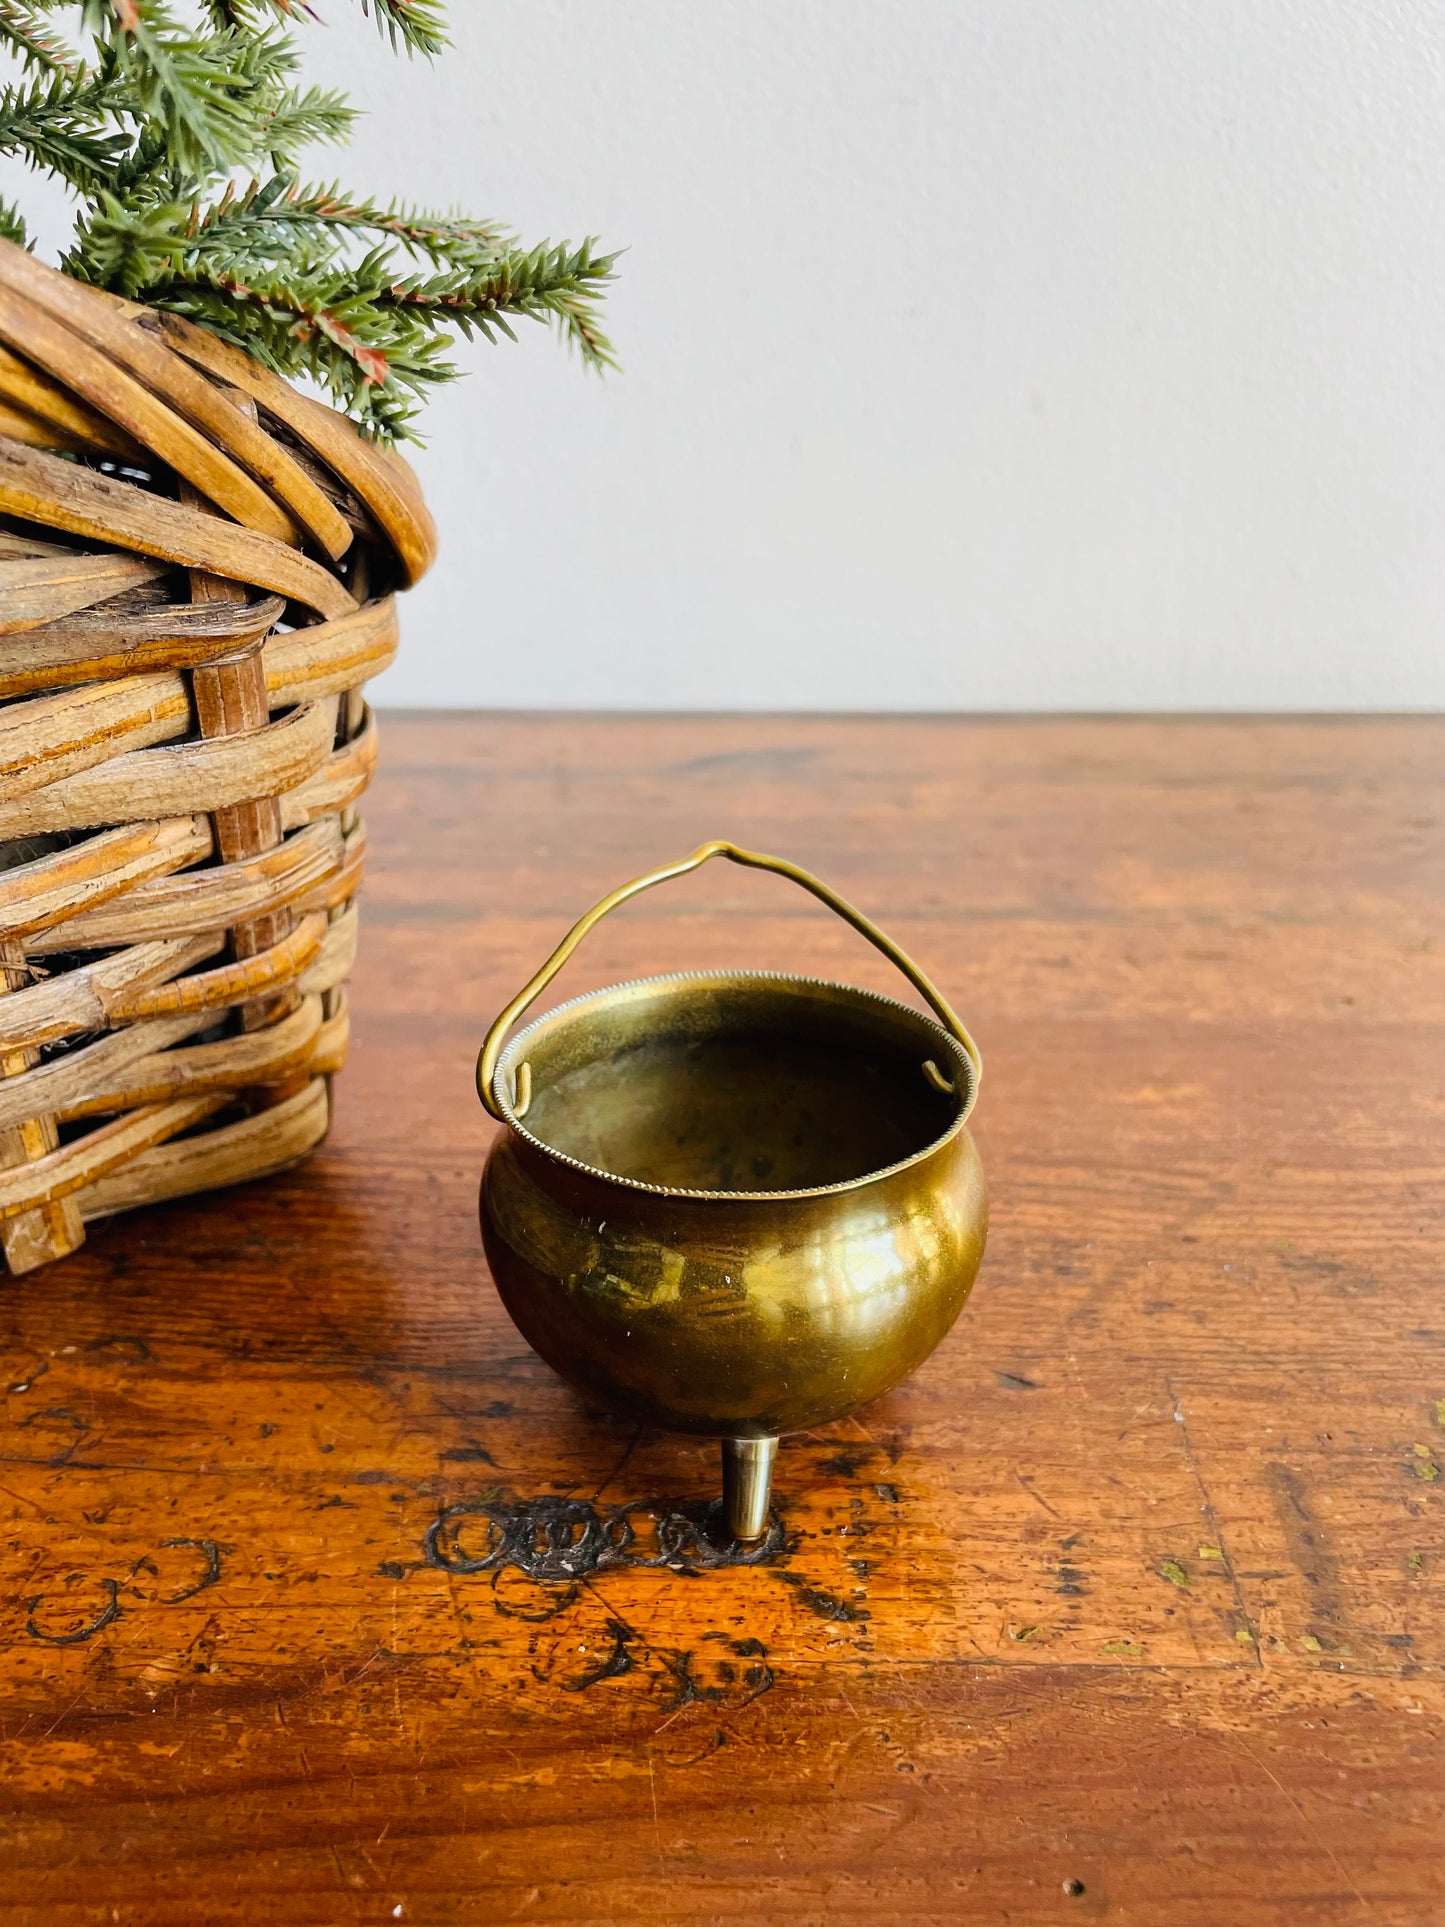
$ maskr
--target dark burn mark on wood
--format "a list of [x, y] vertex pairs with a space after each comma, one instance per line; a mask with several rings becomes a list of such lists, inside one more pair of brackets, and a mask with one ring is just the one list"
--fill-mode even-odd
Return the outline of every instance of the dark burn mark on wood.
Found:
[[43, 1594], [30, 1599], [25, 1631], [34, 1639], [57, 1646], [67, 1646], [87, 1641], [120, 1617], [121, 1609], [117, 1598], [118, 1582], [111, 1578], [103, 1578], [97, 1583], [108, 1598], [100, 1613], [91, 1621], [66, 1633], [52, 1633], [44, 1630], [35, 1623], [35, 1611], [42, 1604]]
[[886, 1503], [895, 1505], [901, 1502], [898, 1486], [890, 1483], [880, 1483], [874, 1485], [873, 1490], [880, 1500]]
[[[770, 1689], [775, 1682], [762, 1641], [733, 1638], [718, 1627], [701, 1631], [696, 1648], [658, 1647], [644, 1632], [609, 1612], [602, 1625], [606, 1637], [587, 1647], [573, 1645], [575, 1634], [563, 1633], [544, 1647], [530, 1668], [534, 1679], [575, 1695], [629, 1673], [654, 1682], [659, 1672], [670, 1693], [658, 1709], [669, 1715], [695, 1704], [737, 1712]], [[600, 1602], [601, 1594], [589, 1580], [566, 1589], [569, 1598], [588, 1592]], [[693, 1764], [703, 1753], [690, 1760], [669, 1758], [668, 1765]], [[531, 1582], [500, 1574], [493, 1579], [509, 1577], [523, 1586]], [[538, 1642], [534, 1635], [531, 1651], [538, 1654]], [[711, 1751], [719, 1741], [713, 1740], [703, 1751]], [[573, 1654], [587, 1655], [580, 1665]]]
[[68, 1426], [74, 1435], [68, 1444], [54, 1452], [45, 1463], [57, 1467], [67, 1464], [89, 1433], [88, 1423], [68, 1407], [53, 1406], [30, 1414], [16, 1422], [19, 1429], [28, 1429], [36, 1425], [53, 1424]]
[[488, 1451], [479, 1445], [469, 1444], [443, 1451], [439, 1456], [442, 1462], [453, 1463], [481, 1462], [494, 1467], [497, 1463]]
[[563, 1615], [582, 1597], [583, 1581], [570, 1582], [558, 1588], [554, 1585], [550, 1589], [547, 1582], [534, 1582], [539, 1589], [533, 1596], [536, 1609], [530, 1610], [502, 1596], [499, 1583], [505, 1576], [505, 1570], [493, 1572], [490, 1579], [494, 1609], [499, 1615], [528, 1623], [539, 1624]]
[[746, 1669], [739, 1680], [737, 1670], [725, 1661], [717, 1664], [718, 1684], [708, 1685], [699, 1680], [692, 1669], [693, 1653], [689, 1651], [663, 1652], [659, 1656], [674, 1680], [674, 1694], [660, 1709], [666, 1714], [696, 1703], [725, 1704], [737, 1710], [769, 1691], [775, 1682], [771, 1669], [764, 1661]]
[[[179, 1536], [159, 1541], [159, 1550], [194, 1550], [202, 1555], [201, 1571], [195, 1581], [163, 1596], [150, 1595], [144, 1587], [132, 1584], [142, 1573], [159, 1579], [160, 1569], [152, 1558], [143, 1555], [134, 1562], [124, 1582], [105, 1575], [95, 1582], [107, 1601], [92, 1621], [64, 1633], [51, 1633], [36, 1623], [36, 1613], [46, 1595], [37, 1595], [28, 1601], [29, 1615], [24, 1629], [31, 1637], [53, 1645], [73, 1645], [89, 1640], [120, 1617], [123, 1609], [118, 1598], [122, 1587], [144, 1604], [171, 1606], [187, 1601], [220, 1581], [223, 1552], [234, 1550], [216, 1541]], [[71, 1580], [81, 1578], [79, 1573], [70, 1575]]]
[[997, 1383], [1005, 1390], [1020, 1391], [1031, 1391], [1041, 1388], [1040, 1383], [1016, 1373], [1001, 1370], [996, 1372]]
[[[603, 1509], [587, 1501], [549, 1494], [510, 1502], [494, 1495], [456, 1503], [444, 1509], [425, 1535], [422, 1555], [427, 1564], [460, 1577], [512, 1568], [542, 1583], [565, 1583], [617, 1568], [666, 1568], [694, 1576], [708, 1570], [770, 1563], [789, 1549], [781, 1523], [775, 1519], [763, 1539], [749, 1546], [728, 1538], [723, 1530], [721, 1502], [638, 1501]], [[485, 1521], [486, 1549], [468, 1552], [460, 1539], [467, 1520]], [[641, 1537], [639, 1529], [651, 1522], [651, 1550]]]
[[29, 1372], [7, 1386], [7, 1395], [20, 1395], [28, 1392], [41, 1377], [45, 1376], [49, 1369], [49, 1362], [37, 1354], [32, 1354], [34, 1362]]
[[818, 1470], [829, 1475], [849, 1479], [855, 1476], [866, 1453], [856, 1454], [842, 1452], [819, 1462]]
[[197, 1550], [203, 1554], [204, 1566], [200, 1578], [190, 1586], [174, 1593], [161, 1603], [176, 1604], [191, 1598], [203, 1590], [218, 1583], [221, 1576], [222, 1546], [216, 1541], [183, 1537], [172, 1537], [160, 1542], [162, 1549], [184, 1548]]
[[855, 1624], [867, 1620], [872, 1616], [866, 1608], [855, 1606], [807, 1583], [802, 1575], [788, 1571], [777, 1571], [774, 1575], [778, 1580], [794, 1589], [801, 1602], [822, 1619]]
[[407, 1577], [409, 1569], [406, 1565], [391, 1561], [382, 1561], [376, 1569], [378, 1575], [394, 1580], [401, 1580]]
[[725, 1728], [717, 1727], [709, 1739], [698, 1751], [687, 1757], [667, 1760], [670, 1767], [680, 1769], [695, 1766], [715, 1753], [727, 1743], [728, 1736]]
[[585, 1691], [607, 1679], [622, 1676], [632, 1670], [634, 1662], [629, 1650], [629, 1643], [638, 1639], [636, 1632], [617, 1619], [608, 1619], [606, 1629], [613, 1641], [612, 1652], [601, 1661], [572, 1680], [561, 1682], [562, 1690], [575, 1693]]
[[118, 1334], [98, 1337], [86, 1344], [85, 1351], [86, 1355], [121, 1361], [127, 1359], [135, 1363], [146, 1364], [154, 1362], [154, 1355], [145, 1339], [133, 1334]]
[[1055, 1590], [1057, 1594], [1069, 1597], [1081, 1597], [1087, 1592], [1087, 1577], [1083, 1571], [1071, 1565], [1064, 1564], [1059, 1567], [1059, 1583]]

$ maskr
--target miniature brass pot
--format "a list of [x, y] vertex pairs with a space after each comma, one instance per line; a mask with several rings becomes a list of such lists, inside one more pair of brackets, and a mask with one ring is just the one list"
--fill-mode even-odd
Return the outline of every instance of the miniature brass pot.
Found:
[[[523, 1337], [559, 1373], [596, 1398], [659, 1426], [722, 1440], [726, 1522], [737, 1539], [756, 1539], [767, 1525], [771, 1473], [778, 1435], [835, 1421], [894, 1386], [934, 1350], [961, 1311], [983, 1256], [987, 1210], [983, 1172], [966, 1123], [980, 1080], [977, 1049], [939, 992], [883, 933], [815, 878], [780, 860], [712, 842], [682, 861], [621, 887], [588, 913], [492, 1027], [477, 1064], [481, 1101], [503, 1125], [485, 1167], [480, 1199], [484, 1245], [498, 1292]], [[624, 899], [716, 856], [788, 876], [835, 909], [899, 965], [939, 1020], [870, 991], [802, 977], [730, 970], [651, 978], [611, 987], [555, 1008], [506, 1042], [507, 1033], [598, 920]]]

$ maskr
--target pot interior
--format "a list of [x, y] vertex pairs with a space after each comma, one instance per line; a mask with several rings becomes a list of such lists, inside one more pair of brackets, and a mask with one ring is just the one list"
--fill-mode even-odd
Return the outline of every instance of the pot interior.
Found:
[[[502, 1060], [499, 1086], [510, 1093], [521, 1064], [530, 1065], [531, 1099], [519, 1128], [543, 1146], [603, 1174], [650, 1187], [694, 1193], [787, 1193], [852, 1183], [911, 1158], [949, 1133], [965, 1115], [972, 1088], [972, 1066], [939, 1026], [904, 1006], [850, 987], [755, 973], [720, 973], [643, 981], [597, 993], [552, 1011], [513, 1040]], [[945, 1090], [924, 1067], [928, 1061], [953, 1088]]]

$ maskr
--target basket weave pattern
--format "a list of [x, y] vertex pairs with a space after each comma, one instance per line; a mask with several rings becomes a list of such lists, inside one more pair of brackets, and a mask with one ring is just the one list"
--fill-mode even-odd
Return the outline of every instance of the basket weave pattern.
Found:
[[434, 556], [434, 530], [406, 464], [364, 442], [350, 424], [199, 329], [74, 283], [0, 242], [0, 1240], [9, 1270], [22, 1273], [76, 1248], [89, 1218], [286, 1168], [318, 1145], [329, 1123], [329, 1079], [347, 1053], [346, 979], [354, 953], [365, 833], [356, 806], [374, 765], [377, 731], [360, 692], [396, 651], [395, 589], [414, 581]]

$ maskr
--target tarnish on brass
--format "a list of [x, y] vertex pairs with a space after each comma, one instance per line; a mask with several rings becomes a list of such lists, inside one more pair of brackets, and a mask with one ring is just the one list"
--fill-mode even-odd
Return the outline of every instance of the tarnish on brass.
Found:
[[[778, 860], [715, 843], [610, 895], [581, 921], [490, 1031], [477, 1068], [483, 1103], [504, 1123], [482, 1175], [481, 1222], [487, 1256], [503, 1303], [524, 1337], [551, 1366], [592, 1396], [656, 1425], [723, 1441], [726, 1521], [736, 1540], [752, 1541], [767, 1529], [773, 1449], [779, 1435], [833, 1422], [885, 1392], [928, 1357], [958, 1317], [982, 1260], [988, 1211], [982, 1169], [966, 1123], [980, 1080], [977, 1050], [941, 995], [890, 940], [814, 878]], [[716, 855], [786, 874], [823, 898], [895, 960], [944, 1022], [870, 991], [804, 977], [732, 970], [654, 977], [614, 986], [556, 1007], [507, 1042], [506, 1032], [604, 913], [638, 891]]]

